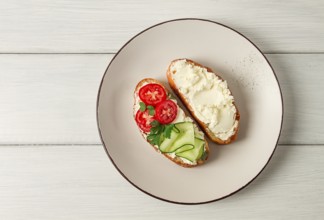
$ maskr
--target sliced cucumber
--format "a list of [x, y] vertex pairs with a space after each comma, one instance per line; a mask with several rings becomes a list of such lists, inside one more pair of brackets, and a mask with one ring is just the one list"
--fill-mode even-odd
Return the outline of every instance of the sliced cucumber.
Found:
[[173, 152], [176, 150], [173, 146], [174, 146], [173, 144], [180, 134], [177, 130], [172, 130], [171, 133], [170, 138], [165, 138], [163, 142], [161, 144], [159, 148], [160, 151], [164, 153], [168, 153]]
[[185, 145], [190, 145], [194, 146], [194, 130], [193, 123], [191, 122], [182, 122], [184, 123], [179, 123], [175, 124], [175, 127], [180, 130], [180, 134], [176, 141], [174, 143], [175, 147], [178, 148]]
[[204, 148], [205, 144], [205, 142], [206, 141], [202, 140], [203, 141], [202, 146], [201, 146], [196, 160], [197, 160], [201, 159], [203, 154], [204, 154], [205, 150]]
[[185, 145], [184, 145], [179, 148], [175, 151], [176, 154], [179, 153], [189, 150], [193, 149], [195, 147], [193, 145], [187, 144]]
[[194, 148], [190, 150], [179, 152], [181, 153], [176, 153], [176, 156], [181, 157], [187, 159], [192, 162], [194, 162], [198, 160], [202, 155], [204, 151], [204, 147], [205, 141], [197, 138], [195, 138], [194, 141]]
[[194, 131], [193, 124], [190, 122], [186, 122], [182, 123], [177, 123], [174, 128], [171, 132], [171, 137], [169, 138], [165, 138], [163, 142], [161, 144], [159, 148], [161, 152], [165, 153], [180, 152], [186, 151], [194, 148]]
[[175, 127], [181, 131], [183, 131], [183, 132], [192, 128], [190, 127], [193, 127], [193, 123], [191, 122], [178, 122], [180, 123], [176, 123], [175, 126]]
[[161, 144], [159, 148], [162, 153], [171, 153], [175, 152], [176, 156], [184, 158], [192, 162], [194, 162], [201, 158], [204, 152], [204, 147], [205, 141], [195, 132], [195, 128], [193, 122], [182, 122], [180, 123], [176, 123], [171, 133], [170, 138], [165, 138]]

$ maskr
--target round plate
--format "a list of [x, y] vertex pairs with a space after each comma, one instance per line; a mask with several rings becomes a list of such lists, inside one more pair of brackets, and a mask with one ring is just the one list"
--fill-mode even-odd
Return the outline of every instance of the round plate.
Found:
[[[273, 154], [277, 144], [282, 126], [283, 106], [281, 91], [275, 73], [267, 60], [260, 50], [250, 41], [240, 33], [224, 25], [211, 21], [199, 19], [179, 19], [158, 24], [143, 31], [134, 37], [121, 48], [110, 63], [104, 75], [100, 86], [97, 103], [97, 118], [99, 131], [103, 144], [110, 159], [120, 173], [133, 185], [142, 191], [156, 198], [175, 203], [192, 204], [206, 203], [224, 198], [238, 191], [255, 179], [264, 168]], [[232, 92], [241, 115], [240, 128], [237, 140], [229, 145], [217, 145], [208, 140], [210, 149], [210, 156], [206, 163], [201, 166], [190, 168], [182, 168], [158, 153], [143, 139], [133, 118], [133, 94], [136, 84], [142, 79], [148, 77], [157, 79], [167, 84], [166, 71], [170, 62], [178, 58], [186, 58], [191, 59], [218, 72], [221, 77], [226, 80]]]

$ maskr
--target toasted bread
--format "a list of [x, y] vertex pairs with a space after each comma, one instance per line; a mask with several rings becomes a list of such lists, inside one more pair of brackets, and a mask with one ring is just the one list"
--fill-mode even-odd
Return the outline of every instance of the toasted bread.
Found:
[[[183, 167], [188, 167], [188, 168], [197, 166], [203, 164], [208, 159], [209, 151], [208, 142], [204, 139], [205, 142], [204, 147], [205, 155], [203, 159], [200, 158], [200, 159], [195, 162], [197, 163], [189, 163], [184, 160], [180, 157], [176, 156], [177, 155], [172, 156], [168, 153], [162, 153], [156, 145], [153, 145], [146, 140], [146, 134], [140, 129], [139, 129], [144, 139], [158, 152], [162, 154], [169, 159], [175, 163]], [[133, 112], [134, 120], [136, 115], [136, 114], [139, 109], [138, 106], [139, 99], [139, 95], [138, 95], [140, 88], [147, 84], [151, 83], [155, 83], [160, 85], [164, 88], [167, 93], [169, 93], [168, 89], [160, 82], [154, 79], [150, 78], [146, 78], [142, 80], [141, 80], [137, 85], [134, 92], [134, 99]], [[182, 108], [179, 106], [178, 104], [178, 108]]]
[[[201, 127], [202, 129], [205, 133], [212, 141], [217, 143], [220, 144], [228, 144], [235, 140], [237, 137], [239, 126], [240, 115], [239, 111], [233, 100], [233, 104], [236, 110], [235, 117], [234, 115], [236, 122], [237, 120], [237, 125], [234, 129], [232, 135], [226, 139], [225, 140], [220, 138], [213, 132], [207, 127], [209, 126], [197, 117], [197, 113], [195, 112], [193, 107], [186, 97], [183, 94], [179, 89], [178, 86], [174, 80], [173, 75], [177, 73], [176, 72], [172, 72], [171, 69], [175, 62], [182, 60], [186, 60], [189, 64], [203, 68], [204, 68], [209, 72], [214, 73], [220, 80], [224, 81], [221, 77], [214, 72], [210, 68], [203, 66], [200, 64], [188, 59], [177, 59], [172, 61], [168, 68], [166, 73], [169, 84], [172, 89], [178, 96], [181, 100], [185, 106], [190, 112], [191, 114]], [[230, 91], [230, 95], [232, 94]]]

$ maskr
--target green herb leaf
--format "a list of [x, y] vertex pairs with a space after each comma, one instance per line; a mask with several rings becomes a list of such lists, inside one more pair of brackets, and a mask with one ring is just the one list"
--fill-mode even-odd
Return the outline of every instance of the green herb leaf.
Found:
[[163, 128], [163, 126], [154, 126], [156, 127], [152, 127], [150, 131], [150, 134], [156, 134], [161, 133], [161, 132]]
[[171, 138], [171, 133], [175, 125], [173, 124], [168, 124], [170, 125], [166, 125], [164, 131], [164, 136], [169, 139]]
[[153, 127], [155, 127], [161, 124], [156, 120], [153, 121], [149, 124]]
[[160, 146], [161, 142], [162, 142], [161, 139], [161, 135], [159, 134], [149, 134], [147, 137], [147, 139], [151, 144]]
[[149, 115], [154, 116], [155, 114], [155, 110], [153, 106], [149, 105], [148, 104], [147, 108], [149, 111]]
[[156, 135], [154, 134], [150, 134], [147, 136], [147, 140], [152, 144], [155, 145], [156, 144], [155, 141]]
[[143, 112], [146, 110], [146, 106], [144, 102], [139, 102], [140, 107], [140, 111]]
[[[161, 124], [156, 120], [153, 121], [151, 123], [152, 128], [151, 126], [150, 132], [147, 137], [147, 140], [153, 145], [155, 145], [160, 146], [161, 144], [165, 139], [166, 138], [170, 139], [171, 137], [171, 133], [173, 129], [174, 127], [175, 129], [175, 124], [169, 124], [167, 125]], [[148, 107], [149, 109], [149, 106]]]

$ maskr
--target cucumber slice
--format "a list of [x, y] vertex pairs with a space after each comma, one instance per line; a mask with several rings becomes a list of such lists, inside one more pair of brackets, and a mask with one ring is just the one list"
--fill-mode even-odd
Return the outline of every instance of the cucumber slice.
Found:
[[194, 131], [193, 124], [190, 122], [183, 122], [175, 124], [174, 128], [171, 132], [171, 136], [170, 139], [166, 138], [161, 144], [159, 148], [162, 153], [168, 153], [177, 152], [179, 153], [184, 151], [189, 150], [194, 148]]
[[193, 145], [187, 144], [188, 145], [184, 145], [179, 148], [175, 151], [176, 154], [179, 153], [189, 150], [193, 149], [195, 147]]
[[180, 134], [177, 130], [172, 130], [171, 133], [170, 138], [165, 138], [163, 142], [161, 144], [159, 148], [160, 151], [164, 153], [169, 153], [174, 151], [177, 149], [174, 149], [173, 144], [176, 139], [177, 139]]
[[191, 150], [183, 151], [179, 153], [176, 153], [176, 156], [181, 157], [187, 159], [192, 162], [194, 162], [198, 160], [202, 155], [204, 151], [204, 147], [205, 141], [197, 138], [195, 138], [194, 141], [194, 145], [195, 147]]
[[203, 154], [204, 150], [204, 146], [205, 140], [199, 138], [194, 136], [198, 134], [196, 134], [194, 124], [191, 122], [182, 122], [180, 123], [176, 123], [171, 133], [170, 138], [165, 138], [158, 149], [163, 153], [171, 153], [175, 152], [176, 156], [181, 157], [193, 162], [197, 161]]
[[193, 123], [191, 122], [178, 122], [180, 123], [176, 123], [175, 126], [175, 127], [181, 131], [183, 131], [183, 132], [189, 129], [191, 129], [192, 126], [193, 128]]
[[204, 140], [200, 140], [203, 141], [202, 146], [201, 146], [196, 160], [197, 160], [201, 159], [204, 152], [204, 147], [205, 141]]
[[180, 134], [176, 141], [174, 143], [175, 147], [178, 148], [185, 145], [190, 145], [194, 146], [194, 135], [195, 137], [193, 123], [191, 122], [182, 122], [184, 123], [179, 123], [175, 124], [175, 127], [180, 130]]

